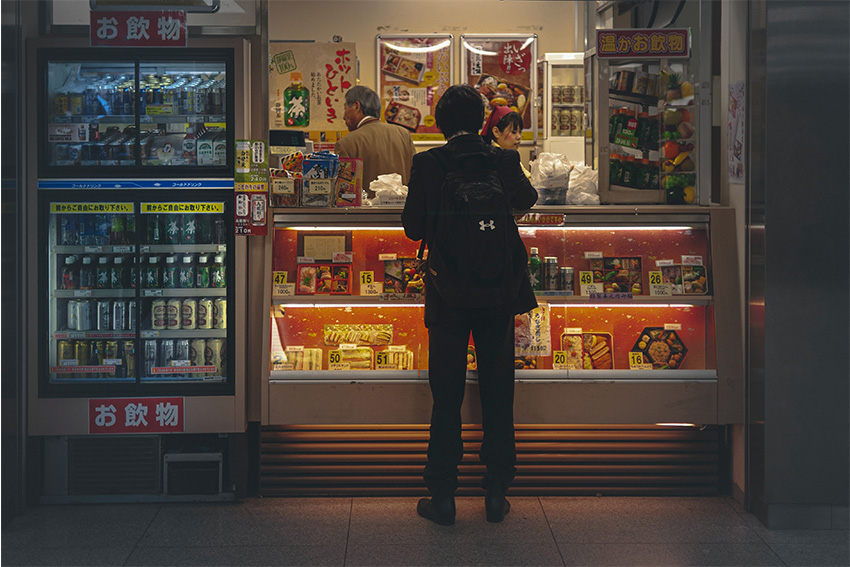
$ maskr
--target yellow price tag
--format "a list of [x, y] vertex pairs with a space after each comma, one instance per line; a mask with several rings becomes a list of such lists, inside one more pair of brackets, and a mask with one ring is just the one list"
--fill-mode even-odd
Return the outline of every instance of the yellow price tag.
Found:
[[329, 352], [329, 364], [337, 364], [341, 363], [341, 351], [337, 350], [334, 350]]
[[593, 284], [593, 275], [591, 271], [580, 271], [580, 283], [586, 285]]
[[288, 283], [286, 278], [288, 277], [287, 272], [283, 271], [275, 271], [274, 274], [273, 284], [279, 285]]
[[554, 351], [553, 356], [553, 369], [558, 370], [562, 370], [567, 369], [567, 351]]
[[650, 285], [662, 285], [662, 273], [659, 271], [649, 271], [649, 281]]
[[389, 364], [388, 359], [388, 353], [385, 351], [381, 351], [376, 354], [376, 363], [378, 366], [385, 365]]
[[375, 282], [373, 271], [360, 271], [360, 296], [377, 296], [381, 294], [382, 286]]
[[360, 280], [361, 284], [370, 284], [374, 282], [374, 271], [360, 271]]
[[639, 369], [643, 368], [645, 364], [643, 354], [642, 352], [629, 352], [629, 363], [630, 369]]

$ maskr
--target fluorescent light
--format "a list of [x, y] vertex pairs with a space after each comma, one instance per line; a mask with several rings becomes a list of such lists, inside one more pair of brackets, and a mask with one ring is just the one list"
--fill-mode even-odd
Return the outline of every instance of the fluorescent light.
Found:
[[691, 423], [684, 423], [670, 422], [668, 423], [655, 423], [654, 425], [658, 426], [669, 427], [699, 427], [695, 424]]
[[424, 307], [424, 304], [406, 303], [390, 303], [360, 304], [341, 303], [335, 304], [288, 304], [281, 306], [287, 309], [296, 308], [355, 308], [408, 307], [415, 307], [419, 308]]
[[520, 231], [535, 231], [539, 230], [548, 231], [554, 230], [561, 231], [574, 231], [578, 232], [593, 231], [678, 231], [691, 230], [695, 227], [689, 226], [598, 226], [578, 227], [556, 226], [547, 226], [519, 225]]
[[440, 43], [432, 46], [420, 47], [414, 47], [404, 46], [388, 43], [384, 44], [389, 48], [400, 52], [413, 53], [426, 53], [439, 50], [447, 47], [451, 45], [451, 41], [447, 39]]
[[372, 226], [368, 227], [358, 226], [321, 226], [299, 227], [293, 227], [285, 227], [286, 230], [303, 231], [359, 231], [370, 230], [393, 231], [403, 231], [404, 227], [384, 227]]
[[[614, 308], [618, 309], [629, 308], [687, 308], [694, 307], [694, 305], [682, 304], [677, 304], [621, 303], [616, 303], [608, 301], [590, 304], [586, 303], [562, 303], [564, 304], [549, 303], [550, 307], [562, 307], [567, 308], [571, 307], [578, 308]], [[538, 301], [545, 302], [543, 297], [538, 297]]]

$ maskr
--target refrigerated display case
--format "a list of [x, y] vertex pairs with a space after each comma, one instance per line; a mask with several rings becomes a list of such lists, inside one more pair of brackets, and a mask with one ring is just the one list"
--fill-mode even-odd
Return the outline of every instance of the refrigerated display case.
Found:
[[44, 349], [40, 386], [40, 396], [77, 396], [109, 393], [129, 395], [151, 394], [222, 395], [234, 393], [234, 336], [229, 334], [228, 321], [234, 322], [234, 241], [231, 210], [232, 194], [226, 191], [199, 193], [152, 192], [141, 198], [96, 191], [79, 194], [42, 191], [40, 196], [45, 229], [40, 242], [43, 290], [41, 343]]
[[[516, 423], [737, 423], [741, 419], [743, 386], [737, 282], [735, 271], [734, 212], [721, 206], [698, 212], [686, 207], [605, 207], [550, 208], [519, 217], [520, 234], [529, 249], [536, 248], [546, 270], [537, 292], [540, 310], [517, 318], [515, 359], [517, 371]], [[422, 321], [424, 304], [415, 257], [419, 244], [405, 239], [397, 211], [347, 211], [346, 213], [293, 211], [277, 212], [269, 263], [269, 371], [263, 398], [264, 425], [359, 423], [428, 423], [431, 405], [428, 387], [428, 333]], [[335, 265], [348, 269], [353, 285], [343, 294], [298, 294], [299, 289], [315, 290], [323, 278], [332, 286]], [[467, 389], [475, 390], [474, 345], [470, 345]], [[474, 408], [466, 407], [465, 420], [481, 420]], [[324, 266], [304, 272], [303, 266]]]
[[584, 66], [584, 53], [547, 53], [537, 60], [538, 80], [538, 141], [541, 151], [565, 155], [570, 162], [583, 163], [585, 158], [585, 144], [586, 118], [583, 72]]
[[232, 177], [234, 137], [234, 49], [214, 48], [175, 50], [162, 49], [137, 50], [93, 48], [71, 49], [56, 48], [38, 50], [38, 86], [39, 98], [38, 128], [40, 143], [39, 177], [107, 177], [111, 176], [214, 177]]

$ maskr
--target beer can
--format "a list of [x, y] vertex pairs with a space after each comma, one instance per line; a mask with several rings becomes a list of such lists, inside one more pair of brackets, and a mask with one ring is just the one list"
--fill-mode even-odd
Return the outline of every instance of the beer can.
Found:
[[145, 340], [144, 345], [144, 376], [149, 377], [153, 376], [153, 369], [156, 367], [158, 359], [158, 345], [156, 340]]
[[220, 329], [226, 329], [226, 316], [227, 302], [226, 298], [216, 298], [213, 305], [213, 328]]
[[566, 85], [562, 87], [562, 91], [561, 102], [565, 104], [575, 104], [575, 85]]
[[68, 301], [67, 307], [66, 320], [67, 330], [77, 330], [78, 326], [78, 319], [79, 309], [78, 305], [79, 301], [73, 299]]
[[71, 340], [59, 340], [57, 346], [57, 359], [56, 364], [61, 365], [63, 360], [73, 360], [75, 357], [74, 346]]
[[574, 268], [570, 267], [562, 267], [559, 269], [560, 277], [560, 281], [559, 286], [561, 290], [568, 291], [573, 291], [574, 273]]
[[77, 311], [77, 326], [76, 330], [81, 331], [85, 331], [93, 329], [94, 323], [95, 313], [93, 313], [93, 302], [90, 300], [81, 300], [76, 303]]
[[176, 341], [175, 347], [174, 360], [183, 361], [190, 361], [190, 341], [187, 339], [180, 339]]
[[190, 348], [189, 352], [190, 364], [193, 366], [203, 366], [205, 361], [205, 357], [206, 341], [203, 339], [193, 339], [190, 343]]
[[181, 327], [181, 316], [182, 302], [179, 298], [176, 298], [168, 300], [166, 308], [166, 328], [169, 330], [179, 330]]
[[128, 314], [127, 309], [127, 302], [122, 300], [114, 300], [112, 308], [112, 329], [116, 331], [126, 330], [127, 326], [127, 318]]
[[159, 355], [160, 359], [159, 366], [166, 367], [172, 366], [172, 361], [175, 360], [175, 340], [166, 339], [160, 341], [159, 350], [160, 350]]
[[123, 342], [123, 355], [125, 371], [125, 375], [128, 377], [135, 377], [136, 373], [135, 341], [131, 340], [128, 340]]
[[197, 329], [213, 329], [213, 301], [209, 298], [202, 298], [198, 300], [197, 309]]
[[152, 323], [151, 330], [162, 330], [166, 329], [167, 323], [167, 304], [165, 299], [155, 299], [152, 303], [151, 311]]
[[104, 356], [104, 363], [108, 365], [112, 365], [116, 368], [108, 375], [111, 377], [126, 377], [126, 370], [120, 359], [119, 342], [117, 341], [106, 341]]
[[77, 365], [88, 365], [91, 353], [91, 346], [89, 341], [83, 340], [79, 340], [74, 343], [74, 347], [75, 353], [74, 357], [77, 361]]
[[130, 330], [135, 330], [136, 326], [136, 302], [132, 300], [128, 302], [128, 307], [127, 324], [125, 329]]
[[224, 377], [224, 366], [223, 364], [225, 359], [224, 346], [224, 339], [210, 339], [206, 341], [205, 354], [205, 365], [210, 366], [215, 366], [216, 370], [209, 375]]
[[554, 85], [551, 89], [551, 96], [553, 104], [558, 104], [562, 102], [562, 87], [558, 85]]
[[181, 325], [182, 329], [197, 329], [197, 321], [198, 301], [194, 298], [187, 298], [182, 301], [181, 315]]
[[555, 257], [545, 257], [543, 268], [544, 273], [543, 280], [543, 290], [558, 290], [558, 285], [559, 274], [558, 271], [558, 259]]
[[576, 136], [584, 136], [584, 112], [580, 109], [575, 109], [571, 111], [570, 126], [571, 135]]

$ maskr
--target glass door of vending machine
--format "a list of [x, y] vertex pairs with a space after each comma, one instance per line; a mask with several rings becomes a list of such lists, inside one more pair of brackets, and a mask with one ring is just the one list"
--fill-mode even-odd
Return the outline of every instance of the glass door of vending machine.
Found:
[[176, 177], [231, 177], [233, 168], [234, 126], [233, 50], [220, 48], [182, 50], [178, 53], [155, 49], [140, 51], [85, 49], [70, 50], [46, 49], [39, 51], [39, 91], [41, 95], [39, 119], [40, 146], [39, 174], [41, 178], [94, 178], [120, 175]]
[[232, 305], [233, 279], [231, 200], [229, 192], [197, 194], [152, 192], [141, 196], [120, 196], [92, 190], [84, 195], [43, 191], [42, 204], [47, 230], [42, 232], [43, 245], [47, 252], [42, 261], [47, 308], [42, 310], [46, 366], [40, 390], [44, 396], [159, 393], [222, 395], [233, 394], [232, 341], [228, 341], [228, 305]]

